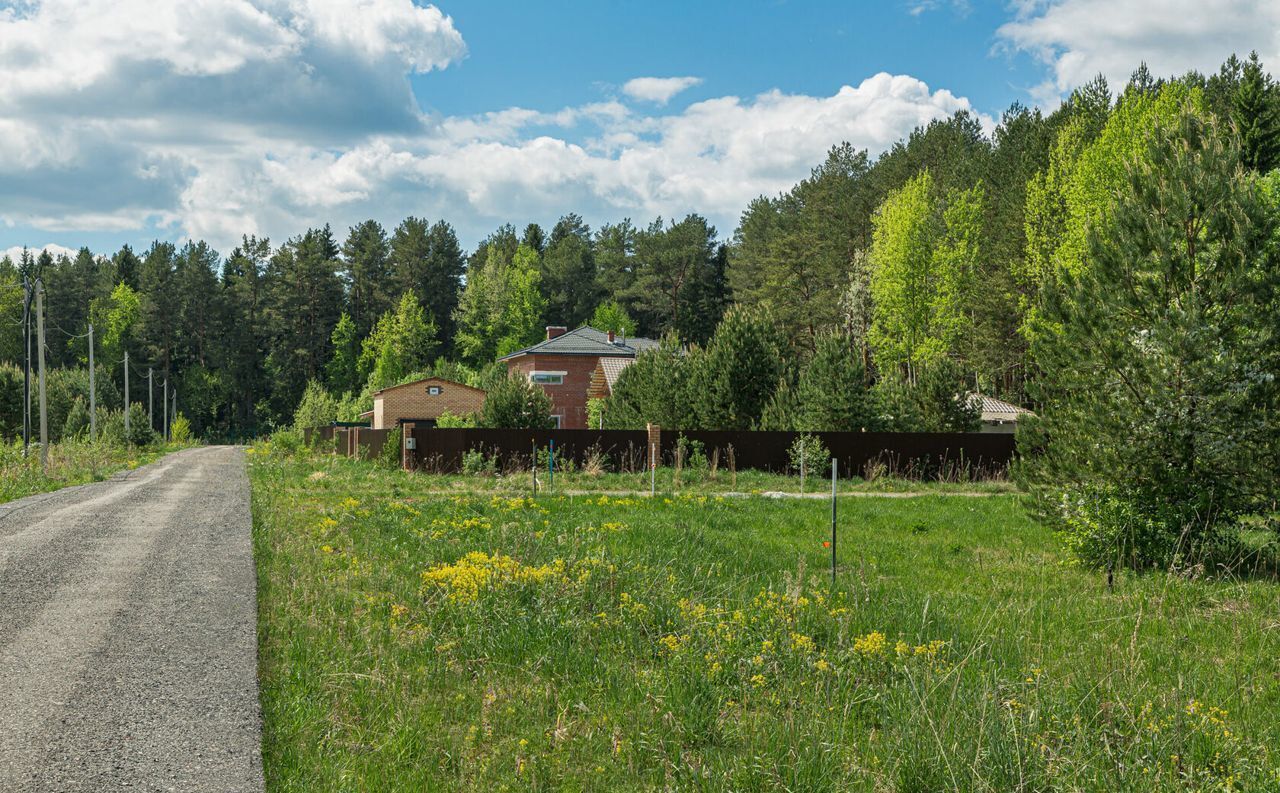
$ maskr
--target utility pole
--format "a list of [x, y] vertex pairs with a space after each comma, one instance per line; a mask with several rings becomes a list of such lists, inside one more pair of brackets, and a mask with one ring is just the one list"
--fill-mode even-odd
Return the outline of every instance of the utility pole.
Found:
[[169, 424], [168, 411], [168, 381], [166, 376], [163, 383], [162, 400], [163, 419], [161, 435], [164, 441], [168, 441]]
[[89, 407], [91, 424], [90, 431], [90, 437], [91, 441], [96, 440], [96, 398], [95, 375], [94, 352], [94, 330], [91, 322], [88, 326], [89, 391], [90, 403]]
[[128, 353], [126, 349], [124, 353], [124, 423], [126, 442], [128, 444], [130, 425], [129, 375], [129, 366]]
[[41, 464], [43, 469], [47, 474], [48, 458], [48, 439], [45, 358], [45, 338], [43, 308], [43, 284], [38, 278], [35, 284], [36, 302], [38, 381], [40, 419]]
[[23, 429], [24, 451], [24, 459], [29, 453], [31, 430], [31, 392], [30, 385], [31, 363], [31, 306], [33, 295], [33, 288], [29, 275], [24, 275], [23, 281], [24, 295], [23, 315], [25, 360], [23, 389], [24, 393], [24, 424]]
[[[176, 384], [172, 394], [172, 412], [171, 414], [173, 419], [176, 420], [178, 414], [177, 403], [177, 391]], [[172, 429], [170, 435], [172, 440]]]
[[148, 369], [148, 417], [150, 428], [154, 433], [153, 391], [153, 386], [152, 382], [153, 376], [153, 371], [150, 366]]

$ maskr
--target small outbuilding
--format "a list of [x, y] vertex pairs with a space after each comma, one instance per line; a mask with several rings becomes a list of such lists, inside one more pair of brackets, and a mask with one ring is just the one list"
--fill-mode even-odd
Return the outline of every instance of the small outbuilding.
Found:
[[486, 395], [484, 390], [442, 378], [432, 377], [379, 390], [374, 393], [374, 408], [372, 412], [372, 429], [393, 429], [405, 423], [412, 423], [422, 426], [434, 426], [441, 415], [446, 412], [459, 416], [477, 412], [482, 408]]
[[1016, 405], [988, 396], [980, 394], [970, 394], [970, 404], [981, 411], [981, 426], [980, 431], [986, 433], [1005, 433], [1010, 434], [1016, 432], [1018, 422], [1020, 418], [1034, 415], [1031, 411]]

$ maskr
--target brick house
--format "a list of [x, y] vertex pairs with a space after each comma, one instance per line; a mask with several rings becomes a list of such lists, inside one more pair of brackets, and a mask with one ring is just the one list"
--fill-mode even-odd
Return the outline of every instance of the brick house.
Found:
[[383, 389], [374, 393], [374, 408], [372, 412], [372, 429], [392, 429], [407, 421], [425, 426], [434, 426], [438, 418], [446, 411], [458, 416], [479, 411], [483, 405], [486, 394], [484, 390], [438, 377], [432, 377]]
[[518, 372], [543, 388], [553, 402], [552, 413], [559, 427], [569, 429], [588, 429], [587, 405], [593, 374], [603, 359], [632, 359], [643, 350], [657, 347], [658, 342], [644, 338], [623, 338], [585, 326], [570, 331], [564, 326], [547, 326], [547, 340], [503, 357], [509, 372]]

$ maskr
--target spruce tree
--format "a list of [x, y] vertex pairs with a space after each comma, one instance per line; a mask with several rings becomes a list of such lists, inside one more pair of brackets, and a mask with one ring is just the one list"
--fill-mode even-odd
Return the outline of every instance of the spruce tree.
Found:
[[1241, 79], [1234, 98], [1232, 116], [1240, 139], [1242, 160], [1248, 167], [1265, 174], [1280, 165], [1280, 90], [1261, 66], [1257, 53], [1253, 52], [1243, 67]]

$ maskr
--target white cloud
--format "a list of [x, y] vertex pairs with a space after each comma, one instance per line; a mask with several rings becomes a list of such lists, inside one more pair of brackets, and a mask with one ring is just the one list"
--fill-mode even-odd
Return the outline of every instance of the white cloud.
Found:
[[[61, 255], [66, 255], [73, 258], [77, 255], [77, 251], [54, 243], [49, 243], [38, 247], [34, 246], [28, 247], [28, 252], [33, 258], [39, 255], [42, 250], [46, 250], [55, 258]], [[0, 249], [0, 261], [7, 257], [15, 263], [20, 261], [23, 250], [22, 246], [15, 246], [5, 249]]]
[[623, 85], [622, 89], [625, 94], [635, 99], [652, 102], [663, 105], [667, 103], [676, 95], [701, 83], [701, 78], [686, 76], [684, 77], [642, 77], [631, 79]]
[[[40, 232], [110, 231], [205, 239], [226, 252], [245, 233], [282, 239], [328, 221], [338, 231], [369, 216], [393, 225], [408, 214], [447, 218], [472, 242], [502, 222], [548, 221], [574, 210], [595, 223], [630, 216], [639, 220], [701, 211], [727, 235], [750, 198], [788, 189], [842, 140], [878, 153], [921, 124], [971, 108], [969, 101], [905, 75], [878, 74], [824, 97], [773, 92], [751, 97], [719, 96], [658, 116], [614, 100], [548, 111], [516, 107], [468, 117], [427, 118], [418, 107], [407, 79], [415, 71], [442, 68], [466, 54], [463, 39], [443, 12], [404, 0], [173, 0], [165, 5], [139, 0], [43, 0], [0, 13], [0, 223]], [[661, 85], [632, 85], [627, 95], [665, 102], [696, 78], [649, 78]]]
[[[968, 101], [909, 77], [879, 74], [825, 98], [769, 92], [750, 99], [723, 97], [696, 103], [677, 114], [657, 117], [636, 114], [614, 105], [598, 105], [547, 113], [515, 108], [474, 118], [446, 119], [435, 134], [377, 137], [341, 152], [302, 147], [266, 160], [236, 159], [203, 171], [183, 197], [184, 228], [192, 235], [224, 240], [227, 234], [283, 228], [294, 230], [327, 219], [346, 224], [370, 215], [391, 221], [411, 211], [448, 217], [473, 241], [498, 223], [552, 218], [576, 210], [596, 222], [630, 216], [640, 219], [703, 212], [727, 234], [751, 198], [788, 189], [841, 140], [879, 153], [920, 124], [970, 108]], [[578, 143], [562, 135], [530, 134], [532, 128], [569, 127], [587, 122], [595, 132]]]
[[1166, 0], [1156, 7], [1148, 0], [1023, 0], [1014, 19], [1002, 26], [996, 34], [1004, 46], [1033, 55], [1049, 69], [1046, 81], [1032, 90], [1039, 101], [1049, 103], [1099, 74], [1105, 75], [1114, 87], [1124, 84], [1136, 66], [1145, 61], [1155, 75], [1180, 75], [1190, 69], [1213, 71], [1233, 52], [1243, 55], [1254, 49], [1274, 67], [1280, 66], [1280, 4], [1272, 0]]
[[972, 9], [969, 0], [911, 0], [908, 4], [908, 14], [918, 17], [928, 12], [937, 11], [945, 5], [950, 6], [955, 14], [963, 17], [968, 15]]

